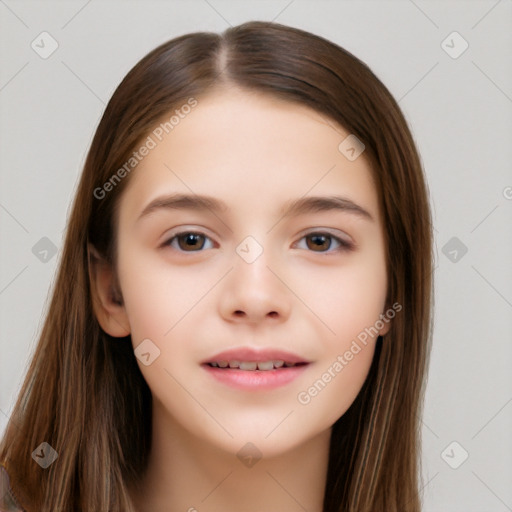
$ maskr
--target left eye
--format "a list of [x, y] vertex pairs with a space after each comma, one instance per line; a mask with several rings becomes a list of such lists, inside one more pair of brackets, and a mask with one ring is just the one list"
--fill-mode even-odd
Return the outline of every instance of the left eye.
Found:
[[[206, 249], [214, 247], [213, 246], [211, 239], [205, 235], [201, 233], [193, 232], [183, 232], [177, 234], [167, 241], [164, 245], [173, 247], [173, 248], [181, 250], [185, 252], [196, 252], [199, 250]], [[205, 247], [207, 241], [210, 241], [210, 247]], [[177, 242], [178, 247], [175, 246]]]
[[[299, 240], [306, 240], [306, 248], [310, 249], [314, 252], [332, 252], [332, 250], [349, 250], [352, 248], [352, 244], [344, 240], [329, 233], [323, 233], [320, 232], [316, 233], [310, 233]], [[332, 248], [333, 242], [337, 246]]]

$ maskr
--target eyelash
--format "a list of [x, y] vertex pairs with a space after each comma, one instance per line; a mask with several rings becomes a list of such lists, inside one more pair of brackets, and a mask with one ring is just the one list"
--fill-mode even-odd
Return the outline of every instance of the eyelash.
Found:
[[[338, 247], [334, 249], [329, 248], [327, 251], [309, 251], [314, 252], [321, 254], [328, 254], [338, 252], [347, 252], [354, 249], [354, 244], [348, 241], [336, 236], [331, 233], [323, 231], [315, 231], [306, 234], [299, 239], [299, 241], [311, 236], [325, 236], [338, 243]], [[200, 250], [185, 251], [179, 248], [171, 246], [173, 241], [184, 235], [196, 235], [203, 236], [210, 241], [212, 239], [205, 234], [199, 231], [186, 230], [176, 233], [172, 237], [162, 244], [162, 247], [171, 247], [181, 253], [189, 253], [204, 252], [204, 248], [198, 249]]]

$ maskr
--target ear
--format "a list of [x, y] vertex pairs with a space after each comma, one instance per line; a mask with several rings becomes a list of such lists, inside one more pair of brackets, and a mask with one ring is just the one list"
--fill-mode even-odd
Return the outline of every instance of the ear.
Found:
[[384, 326], [379, 332], [379, 336], [383, 336], [389, 332], [391, 325], [392, 320], [388, 320], [388, 322], [383, 321], [384, 325]]
[[114, 337], [124, 337], [130, 335], [130, 330], [128, 318], [111, 264], [108, 263], [99, 253], [94, 246], [88, 244], [89, 274], [94, 312], [101, 327], [106, 333]]
[[[379, 336], [383, 336], [387, 334], [391, 328], [392, 318], [387, 318], [386, 317], [386, 313], [389, 309], [393, 309], [391, 305], [389, 305], [389, 301], [386, 301], [386, 304], [384, 309], [384, 313], [382, 313], [380, 317], [382, 320], [383, 325], [382, 329], [379, 330]], [[387, 319], [385, 320], [382, 318], [386, 318]]]

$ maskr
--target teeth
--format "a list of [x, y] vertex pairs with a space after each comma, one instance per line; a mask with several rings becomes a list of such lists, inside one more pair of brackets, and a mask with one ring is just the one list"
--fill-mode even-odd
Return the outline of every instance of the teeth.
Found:
[[274, 367], [273, 361], [269, 361], [267, 362], [258, 362], [257, 364], [258, 370], [266, 370], [264, 371], [272, 370]]
[[240, 369], [243, 370], [256, 370], [258, 366], [258, 363], [254, 362], [241, 362], [239, 366]]
[[268, 371], [280, 368], [284, 366], [289, 367], [295, 366], [295, 363], [287, 362], [280, 360], [272, 360], [263, 362], [241, 361], [236, 360], [228, 361], [222, 360], [224, 361], [220, 361], [209, 363], [212, 367], [240, 369], [246, 371], [253, 371], [257, 370], [264, 371]]

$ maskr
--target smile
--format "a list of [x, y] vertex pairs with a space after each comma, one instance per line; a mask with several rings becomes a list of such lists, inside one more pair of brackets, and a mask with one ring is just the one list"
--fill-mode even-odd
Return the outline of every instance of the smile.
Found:
[[[256, 362], [250, 361], [246, 362], [221, 360], [217, 362], [207, 363], [202, 364], [201, 366], [213, 380], [225, 386], [240, 390], [253, 392], [270, 390], [283, 387], [295, 380], [310, 366], [310, 363], [289, 363], [289, 367], [283, 360], [273, 360], [261, 362]], [[228, 363], [223, 367], [218, 365]], [[234, 363], [232, 367], [230, 363]], [[276, 367], [273, 363], [277, 363]]]
[[230, 361], [224, 360], [220, 360], [222, 361], [206, 363], [212, 367], [216, 367], [224, 369], [239, 369], [245, 371], [254, 371], [258, 370], [263, 371], [269, 371], [284, 367], [286, 368], [307, 363], [300, 363], [286, 362], [282, 360], [273, 360], [260, 362], [250, 361], [242, 361], [234, 360]]

